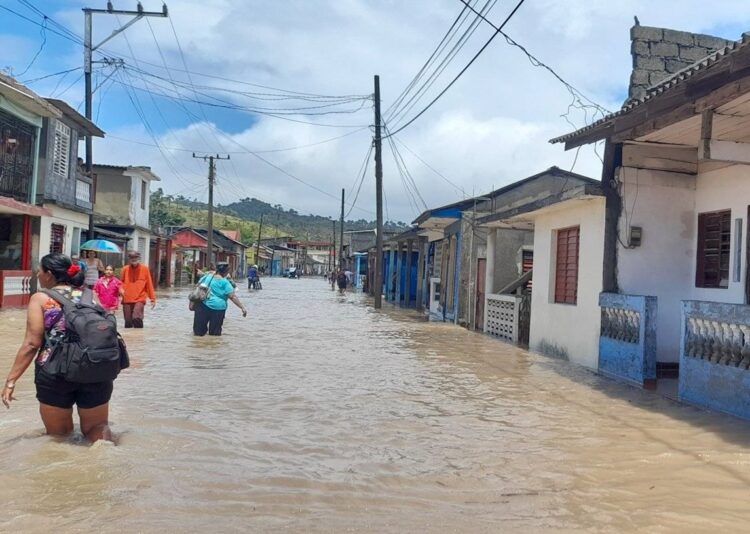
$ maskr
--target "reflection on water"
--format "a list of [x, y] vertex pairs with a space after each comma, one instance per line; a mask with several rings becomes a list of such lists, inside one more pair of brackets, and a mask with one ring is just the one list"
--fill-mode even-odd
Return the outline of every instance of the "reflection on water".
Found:
[[[449, 325], [420, 322], [413, 312], [374, 311], [360, 295], [337, 296], [323, 280], [265, 280], [263, 292], [241, 293], [251, 313], [245, 320], [231, 307], [222, 339], [193, 338], [185, 292], [164, 292], [156, 311], [148, 312], [144, 331], [125, 331], [134, 365], [117, 380], [112, 408], [113, 429], [120, 435], [120, 445], [81, 446], [74, 441], [57, 442], [41, 434], [30, 373], [19, 382], [18, 403], [0, 415], [0, 531], [47, 532], [53, 525], [58, 532], [252, 531], [492, 532], [509, 531], [705, 531], [750, 525], [750, 509], [745, 502], [750, 481], [750, 424], [683, 406]], [[3, 310], [0, 314], [0, 372], [6, 373], [23, 332], [24, 314]]]

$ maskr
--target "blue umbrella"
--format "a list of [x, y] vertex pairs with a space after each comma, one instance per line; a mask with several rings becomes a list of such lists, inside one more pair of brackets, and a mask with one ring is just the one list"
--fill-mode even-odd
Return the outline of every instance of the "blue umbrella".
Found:
[[96, 239], [92, 240], [89, 240], [82, 244], [80, 248], [83, 250], [91, 250], [99, 252], [114, 253], [120, 253], [122, 252], [119, 246], [112, 242], [107, 240], [101, 239]]

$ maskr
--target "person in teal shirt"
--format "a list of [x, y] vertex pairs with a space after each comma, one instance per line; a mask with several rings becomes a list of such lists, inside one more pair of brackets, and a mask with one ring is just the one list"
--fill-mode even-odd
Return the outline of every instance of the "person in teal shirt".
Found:
[[236, 295], [235, 286], [227, 278], [230, 265], [224, 261], [217, 264], [215, 272], [205, 274], [198, 283], [209, 288], [208, 296], [205, 301], [199, 303], [195, 306], [194, 315], [193, 331], [195, 336], [203, 336], [207, 334], [211, 336], [218, 336], [222, 335], [222, 330], [229, 299], [242, 311], [242, 317], [247, 317], [247, 310]]

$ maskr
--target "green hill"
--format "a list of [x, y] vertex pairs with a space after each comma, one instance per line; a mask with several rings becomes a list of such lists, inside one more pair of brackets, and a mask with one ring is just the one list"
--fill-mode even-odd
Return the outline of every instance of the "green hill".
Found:
[[[244, 198], [237, 202], [215, 208], [214, 226], [219, 229], [240, 230], [244, 241], [249, 243], [257, 239], [259, 222], [262, 214], [263, 218], [263, 238], [290, 235], [297, 239], [330, 241], [332, 236], [332, 224], [330, 218], [314, 215], [303, 215], [292, 209], [286, 210], [280, 205], [273, 205], [254, 198]], [[207, 223], [207, 204], [178, 195], [166, 195], [160, 189], [151, 194], [151, 226], [185, 225], [206, 227]], [[345, 221], [344, 231], [375, 228], [375, 222], [361, 219], [354, 221]], [[389, 221], [385, 225], [385, 230], [400, 231], [409, 227], [401, 222], [395, 223]]]

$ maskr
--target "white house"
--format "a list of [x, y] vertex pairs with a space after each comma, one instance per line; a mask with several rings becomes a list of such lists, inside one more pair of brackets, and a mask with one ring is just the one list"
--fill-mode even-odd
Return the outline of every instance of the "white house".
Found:
[[151, 233], [149, 224], [150, 182], [161, 180], [149, 167], [139, 166], [121, 166], [97, 164], [93, 167], [96, 178], [96, 197], [94, 209], [95, 214], [96, 232], [101, 237], [117, 241], [126, 249], [140, 251], [144, 265], [149, 263]]
[[[606, 200], [601, 307], [602, 320], [599, 367], [609, 374], [640, 384], [658, 378], [657, 369], [679, 368], [679, 395], [682, 400], [750, 418], [750, 290], [748, 237], [750, 216], [750, 35], [740, 41], [724, 47], [658, 82], [616, 112], [587, 127], [553, 140], [570, 149], [601, 140], [606, 140], [602, 185]], [[661, 29], [636, 29], [633, 34], [656, 33]]]
[[[498, 230], [511, 229], [533, 230], [533, 287], [531, 293], [529, 348], [534, 351], [573, 362], [597, 370], [600, 322], [599, 295], [602, 289], [602, 270], [604, 238], [605, 201], [599, 182], [578, 176], [576, 181], [560, 182], [558, 191], [547, 189], [546, 195], [525, 204], [480, 219], [478, 223], [490, 230], [490, 241]], [[497, 297], [498, 303], [488, 302], [488, 314], [495, 314], [501, 330], [512, 331], [518, 328], [518, 305], [513, 295], [501, 296], [488, 292], [488, 300]]]

